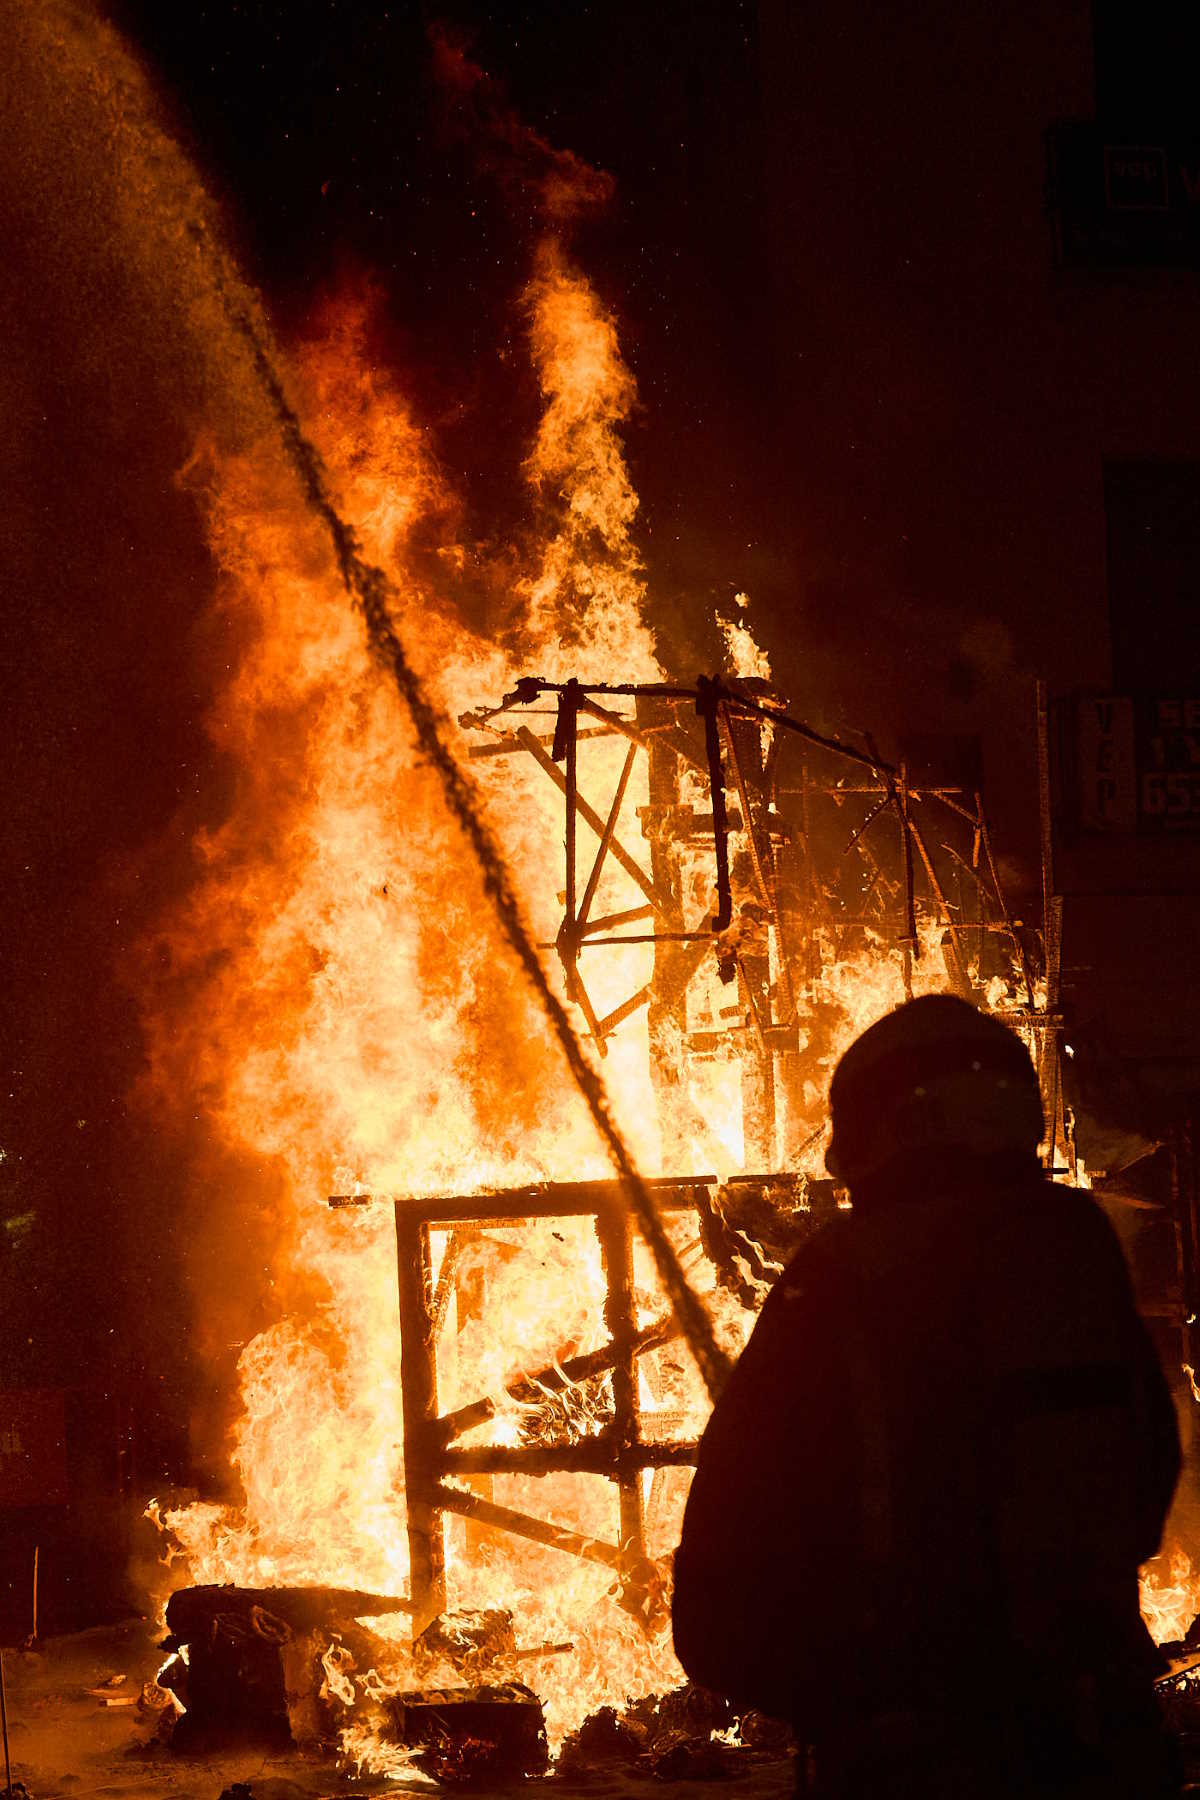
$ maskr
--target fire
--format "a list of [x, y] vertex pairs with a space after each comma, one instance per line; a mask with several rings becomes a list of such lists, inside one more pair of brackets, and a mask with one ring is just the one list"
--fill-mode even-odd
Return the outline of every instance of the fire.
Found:
[[740, 617], [717, 614], [717, 621], [725, 649], [726, 660], [731, 673], [739, 677], [769, 681], [771, 674], [769, 658], [757, 643], [746, 620], [750, 599], [746, 592], [738, 591], [733, 598]]
[[1180, 1641], [1200, 1612], [1200, 1572], [1195, 1571], [1190, 1556], [1177, 1544], [1148, 1562], [1141, 1572], [1140, 1597], [1142, 1615], [1155, 1642], [1159, 1644]]
[[[170, 1579], [266, 1586], [304, 1581], [402, 1594], [407, 1586], [394, 1232], [388, 1206], [330, 1213], [330, 1192], [431, 1194], [610, 1173], [606, 1160], [495, 926], [490, 903], [396, 694], [373, 663], [323, 533], [282, 450], [231, 311], [267, 327], [220, 245], [219, 219], [185, 158], [164, 136], [140, 72], [110, 33], [69, 8], [24, 9], [20, 32], [30, 89], [56, 127], [45, 142], [73, 143], [86, 94], [95, 167], [79, 186], [147, 298], [162, 357], [198, 369], [195, 404], [211, 421], [182, 477], [203, 504], [218, 580], [209, 643], [223, 645], [228, 670], [208, 727], [229, 787], [226, 818], [197, 835], [192, 889], [162, 922], [146, 982], [150, 1090], [212, 1157], [197, 1153], [197, 1184], [210, 1184], [197, 1341], [223, 1342], [231, 1313], [222, 1291], [264, 1243], [278, 1315], [241, 1353], [241, 1409], [228, 1446], [241, 1500], [176, 1509], [164, 1521], [185, 1554]], [[661, 678], [634, 533], [637, 505], [620, 438], [637, 398], [612, 318], [556, 237], [538, 250], [524, 310], [545, 411], [525, 468], [539, 529], [514, 586], [520, 609], [501, 641], [465, 621], [487, 615], [487, 555], [468, 543], [426, 431], [367, 351], [368, 305], [329, 306], [284, 372], [341, 513], [404, 598], [397, 624], [425, 685], [451, 719], [522, 674], [644, 681]], [[680, 1678], [664, 1626], [650, 1631], [617, 1604], [611, 1571], [522, 1544], [471, 1543], [460, 1526], [448, 1544], [451, 1605], [509, 1606], [555, 1739], [598, 1705], [670, 1686]], [[497, 1400], [493, 1442], [528, 1431], [531, 1413], [504, 1392], [509, 1376], [603, 1342], [603, 1283], [592, 1236], [578, 1224], [550, 1222], [478, 1245], [462, 1274], [489, 1287], [488, 1323], [452, 1299], [440, 1365], [444, 1406], [487, 1393]], [[558, 916], [560, 802], [523, 760], [483, 790], [537, 936], [551, 935]], [[817, 985], [832, 1023], [813, 1058], [809, 1104], [816, 1114], [838, 1050], [904, 992], [897, 956], [870, 945], [823, 968]], [[649, 1040], [643, 1012], [614, 1034], [602, 1072], [623, 1132], [648, 1172], [664, 1166], [648, 1089]], [[382, 1770], [393, 1756], [373, 1735], [368, 1702], [409, 1672], [401, 1650], [383, 1673], [351, 1668], [341, 1647], [325, 1656], [325, 1687], [350, 1706], [346, 1752]], [[682, 1354], [640, 1374], [647, 1435], [670, 1418], [698, 1430], [708, 1407], [699, 1379]], [[691, 1095], [708, 1135], [693, 1145], [696, 1166], [741, 1167], [740, 1113], [713, 1065]], [[537, 1511], [612, 1538], [612, 1485], [595, 1476], [555, 1475], [538, 1483]], [[688, 1472], [666, 1468], [644, 1478], [650, 1553], [663, 1558], [676, 1540]], [[734, 1347], [751, 1321], [716, 1285], [691, 1223], [676, 1221], [676, 1247]], [[593, 988], [602, 1007], [645, 983], [649, 949], [607, 950]], [[740, 598], [724, 633], [732, 674], [767, 677]], [[638, 1323], [665, 1310], [652, 1260], [639, 1244], [633, 1272]], [[612, 782], [622, 753], [612, 738], [584, 745], [589, 772]], [[610, 863], [600, 904], [617, 912], [637, 897]], [[579, 166], [551, 155], [556, 211]], [[913, 979], [941, 985], [932, 941]], [[506, 1476], [496, 1490], [517, 1504], [530, 1483]], [[582, 1437], [596, 1428], [585, 1404], [571, 1426]]]
[[546, 407], [525, 472], [548, 509], [549, 528], [536, 572], [524, 582], [531, 665], [553, 679], [648, 681], [664, 679], [644, 611], [645, 593], [641, 564], [631, 533], [639, 503], [625, 462], [619, 428], [632, 412], [637, 390], [620, 353], [615, 324], [582, 274], [570, 265], [557, 240], [546, 240], [539, 250], [534, 278], [525, 297], [533, 359]]
[[[272, 437], [231, 456], [201, 443], [184, 476], [203, 498], [219, 577], [218, 619], [241, 650], [211, 716], [211, 735], [233, 770], [228, 818], [199, 839], [194, 889], [161, 931], [162, 978], [151, 1028], [156, 1089], [201, 1109], [212, 1137], [269, 1169], [280, 1194], [273, 1268], [282, 1313], [243, 1350], [231, 1458], [244, 1494], [240, 1505], [178, 1508], [165, 1521], [186, 1555], [188, 1579], [262, 1585], [310, 1582], [402, 1594], [408, 1590], [394, 1234], [387, 1204], [330, 1213], [329, 1193], [436, 1195], [611, 1173], [501, 937], [481, 881], [392, 687], [379, 678], [324, 536]], [[396, 625], [441, 712], [455, 718], [532, 668], [549, 680], [662, 681], [632, 528], [637, 506], [619, 435], [636, 398], [611, 317], [558, 241], [540, 249], [524, 307], [545, 410], [525, 471], [539, 519], [510, 640], [500, 645], [469, 625], [471, 553], [458, 541], [456, 505], [401, 394], [365, 353], [370, 311], [360, 302], [328, 308], [289, 378], [339, 510], [404, 599]], [[513, 1377], [604, 1343], [604, 1276], [590, 1222], [549, 1220], [477, 1239], [458, 1262], [437, 1353], [442, 1411], [490, 1395], [495, 1416], [463, 1440], [513, 1444], [537, 1426], [537, 1406], [506, 1394]], [[456, 1522], [446, 1544], [450, 1606], [511, 1610], [555, 1741], [593, 1709], [678, 1683], [664, 1611], [650, 1625], [623, 1609], [612, 1570], [514, 1539], [500, 1543]], [[904, 997], [902, 958], [867, 933], [858, 952], [826, 961], [807, 998], [807, 1110], [820, 1121], [832, 1065], [857, 1032]], [[545, 853], [562, 834], [561, 798], [526, 756], [480, 789], [534, 934], [552, 939], [561, 910], [559, 865]], [[650, 1048], [644, 1008], [608, 1038], [602, 1073], [619, 1126], [646, 1171], [664, 1170], [658, 1120], [648, 1101]], [[600, 1475], [495, 1476], [494, 1499], [612, 1542], [614, 1488]], [[743, 1168], [739, 1097], [712, 1064], [694, 1075], [680, 1126], [696, 1167]], [[699, 1434], [709, 1402], [683, 1352], [639, 1376], [648, 1436], [659, 1418], [687, 1437]], [[673, 1220], [670, 1235], [732, 1351], [744, 1341], [753, 1318], [719, 1285], [691, 1220]], [[649, 981], [651, 947], [624, 943], [588, 963], [588, 987], [601, 1013]], [[644, 1474], [648, 1551], [661, 1559], [674, 1547], [688, 1480], [683, 1468]], [[615, 733], [580, 743], [580, 777], [612, 789], [627, 750]], [[652, 1258], [638, 1243], [633, 1264], [638, 1326], [669, 1310]], [[743, 620], [721, 622], [738, 673], [765, 680], [770, 668]], [[596, 908], [618, 913], [641, 898], [627, 871], [608, 859]], [[909, 975], [915, 992], [947, 985], [933, 927]], [[360, 1695], [414, 1677], [401, 1644], [385, 1673], [357, 1671]], [[347, 1722], [346, 1745], [383, 1768], [366, 1713]], [[355, 1691], [342, 1655], [325, 1669], [331, 1693]], [[569, 1419], [577, 1439], [600, 1429], [584, 1398]], [[643, 766], [627, 793], [628, 817], [649, 798]], [[820, 1172], [819, 1129], [805, 1145], [798, 1168]], [[450, 1240], [434, 1233], [435, 1282]], [[708, 1009], [723, 1002], [714, 971]]]
[[[489, 905], [395, 697], [373, 667], [325, 546], [272, 442], [232, 458], [200, 445], [186, 474], [207, 505], [223, 625], [245, 646], [210, 720], [213, 739], [235, 770], [229, 818], [197, 843], [199, 879], [157, 946], [168, 965], [152, 1026], [155, 1085], [203, 1108], [213, 1136], [266, 1162], [283, 1180], [276, 1278], [293, 1304], [243, 1351], [232, 1461], [246, 1496], [240, 1507], [190, 1507], [167, 1516], [195, 1581], [315, 1582], [405, 1591], [394, 1242], [388, 1208], [330, 1215], [324, 1198], [335, 1190], [432, 1193], [609, 1172], [582, 1109], [572, 1098], [494, 926]], [[629, 526], [636, 505], [616, 434], [634, 395], [608, 316], [559, 250], [546, 247], [527, 301], [547, 413], [527, 470], [551, 521], [526, 589], [521, 664], [658, 675]], [[342, 508], [372, 559], [393, 573], [408, 597], [402, 628], [426, 680], [449, 715], [510, 682], [519, 666], [460, 621], [444, 571], [462, 567], [450, 503], [400, 396], [365, 365], [362, 307], [328, 312], [320, 336], [300, 351], [293, 380]], [[522, 1546], [501, 1562], [460, 1560], [452, 1572], [458, 1604], [511, 1603], [527, 1640], [574, 1644], [538, 1673], [554, 1729], [561, 1733], [593, 1705], [677, 1678], [665, 1637], [652, 1644], [611, 1599], [611, 1573]], [[505, 1342], [478, 1323], [455, 1335], [447, 1399], [503, 1390], [504, 1378], [554, 1357], [567, 1339], [583, 1351], [603, 1340], [602, 1285], [594, 1240], [550, 1229], [526, 1235], [486, 1276], [511, 1330]], [[542, 869], [522, 897], [536, 928], [550, 928], [557, 881], [522, 840], [532, 816], [554, 834], [557, 799], [517, 768], [492, 809], [515, 862]], [[638, 1156], [658, 1166], [656, 1128], [643, 1109], [646, 1033], [634, 1020], [608, 1060], [608, 1084]], [[611, 1487], [598, 1477], [556, 1477], [541, 1485], [540, 1505], [605, 1536]], [[615, 988], [645, 979], [646, 950], [630, 947], [600, 977]], [[639, 1257], [639, 1283], [651, 1311], [664, 1305], [651, 1267]], [[627, 904], [626, 877], [613, 870], [603, 904]], [[421, 559], [418, 533], [440, 533], [439, 557]], [[657, 1532], [668, 1549], [681, 1493]], [[587, 746], [592, 763], [614, 757], [608, 741]]]

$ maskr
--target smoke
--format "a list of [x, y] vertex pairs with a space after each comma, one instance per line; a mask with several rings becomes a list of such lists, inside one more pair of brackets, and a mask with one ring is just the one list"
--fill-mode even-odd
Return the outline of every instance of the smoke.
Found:
[[444, 124], [448, 135], [467, 141], [480, 170], [496, 179], [516, 214], [522, 207], [538, 226], [563, 234], [578, 220], [609, 205], [615, 186], [611, 175], [590, 166], [570, 151], [557, 148], [520, 118], [501, 86], [470, 57], [468, 39], [439, 24], [430, 31], [435, 76], [444, 102]]
[[[148, 1425], [143, 1447], [151, 1480], [157, 1458], [176, 1455], [189, 1404], [207, 1405], [192, 1362], [195, 1340], [225, 1364], [269, 1292], [270, 1191], [234, 1224], [230, 1155], [217, 1153], [183, 1107], [171, 1131], [128, 1108], [143, 1056], [137, 1012], [138, 948], [151, 915], [192, 879], [194, 826], [223, 805], [222, 773], [201, 725], [213, 665], [236, 650], [233, 633], [217, 644], [204, 620], [212, 573], [194, 500], [175, 480], [198, 432], [228, 450], [269, 422], [243, 340], [229, 326], [195, 230], [212, 231], [216, 213], [189, 163], [170, 138], [154, 91], [115, 33], [84, 6], [5, 0], [0, 9], [0, 319], [5, 341], [0, 476], [4, 494], [5, 862], [17, 875], [5, 909], [13, 982], [4, 1025], [3, 1149], [4, 1213], [35, 1218], [13, 1273], [14, 1326], [9, 1380], [78, 1382], [84, 1373], [137, 1399]], [[214, 1276], [215, 1245], [239, 1232], [248, 1254]]]

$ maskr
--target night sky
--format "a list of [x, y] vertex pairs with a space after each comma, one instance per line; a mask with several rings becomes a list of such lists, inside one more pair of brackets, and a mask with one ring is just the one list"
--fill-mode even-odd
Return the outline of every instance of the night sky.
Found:
[[[577, 256], [619, 318], [623, 346], [637, 373], [643, 409], [629, 446], [648, 530], [667, 544], [695, 518], [709, 518], [744, 555], [721, 586], [745, 580], [745, 546], [767, 527], [764, 483], [772, 458], [762, 436], [770, 387], [756, 7], [741, 0], [560, 5], [518, 7], [310, 5], [124, 6], [115, 16], [158, 71], [169, 111], [213, 189], [225, 202], [240, 259], [268, 295], [277, 321], [301, 323], [320, 291], [367, 272], [383, 286], [390, 352], [419, 411], [436, 423], [444, 464], [481, 509], [504, 493], [523, 450], [508, 427], [521, 398], [497, 380], [497, 351], [511, 343], [536, 222], [526, 196], [502, 179], [466, 117], [436, 82], [429, 34], [440, 30], [465, 47], [526, 125], [615, 179], [614, 201], [575, 235]], [[670, 563], [654, 544], [664, 579], [695, 576], [683, 561]]]

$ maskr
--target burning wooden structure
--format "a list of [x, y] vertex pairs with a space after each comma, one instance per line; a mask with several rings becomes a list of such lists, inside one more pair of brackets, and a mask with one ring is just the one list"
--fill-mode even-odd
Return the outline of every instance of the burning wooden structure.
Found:
[[[496, 706], [464, 715], [461, 724], [487, 739], [469, 747], [473, 759], [529, 758], [564, 798], [565, 864], [561, 921], [553, 941], [568, 993], [601, 1057], [624, 1022], [646, 1009], [651, 1082], [669, 1174], [648, 1184], [662, 1213], [693, 1216], [718, 1282], [753, 1312], [773, 1256], [838, 1204], [832, 1185], [814, 1174], [829, 1064], [838, 1049], [821, 989], [822, 967], [858, 952], [897, 962], [897, 998], [911, 994], [933, 942], [940, 964], [933, 979], [983, 1003], [1002, 999], [1048, 1069], [1054, 1043], [1035, 994], [1035, 946], [1006, 906], [980, 794], [910, 782], [905, 769], [819, 733], [787, 714], [785, 700], [763, 682], [702, 679], [694, 686], [523, 681]], [[639, 1401], [641, 1367], [680, 1332], [669, 1310], [640, 1322], [635, 1292], [633, 1222], [618, 1182], [597, 1180], [395, 1201], [410, 1592], [415, 1637], [446, 1611], [446, 1519], [453, 1516], [611, 1569], [621, 1604], [649, 1630], [661, 1626], [667, 1575], [647, 1544], [644, 1472], [694, 1463], [696, 1434], [646, 1436]], [[494, 1230], [563, 1218], [592, 1219], [604, 1272], [606, 1344], [510, 1375], [506, 1396], [519, 1405], [604, 1382], [605, 1395], [587, 1430], [530, 1443], [459, 1443], [498, 1411], [487, 1395], [440, 1412], [438, 1351], [464, 1250]], [[599, 1537], [495, 1500], [494, 1476], [603, 1475], [615, 1488], [616, 1537]], [[722, 1177], [686, 1169], [710, 1136], [688, 1095], [689, 1069], [724, 1058], [740, 1077], [745, 1169]], [[650, 974], [616, 1005], [601, 1013], [589, 988], [584, 953], [630, 945], [650, 947]], [[580, 748], [596, 738], [624, 740], [623, 760], [607, 793], [587, 792]], [[598, 901], [606, 869], [615, 865], [640, 898], [605, 912]], [[623, 819], [638, 764], [643, 764], [637, 851]], [[586, 830], [596, 845], [581, 878], [580, 840]], [[369, 1205], [369, 1194], [333, 1196], [332, 1206]], [[550, 698], [553, 733], [531, 728]]]
[[[668, 1312], [641, 1326], [636, 1316], [633, 1274], [633, 1225], [619, 1183], [596, 1181], [511, 1190], [478, 1196], [395, 1202], [402, 1358], [405, 1484], [414, 1634], [426, 1628], [446, 1608], [444, 1517], [451, 1514], [612, 1569], [624, 1607], [648, 1624], [661, 1622], [666, 1572], [651, 1559], [646, 1540], [642, 1472], [695, 1463], [695, 1438], [644, 1437], [638, 1395], [639, 1361], [678, 1336], [680, 1327]], [[583, 1355], [564, 1355], [542, 1369], [513, 1377], [507, 1392], [518, 1403], [552, 1395], [607, 1375], [611, 1386], [611, 1415], [599, 1432], [547, 1444], [457, 1447], [455, 1440], [495, 1416], [496, 1403], [485, 1395], [444, 1415], [438, 1412], [437, 1346], [463, 1246], [492, 1228], [569, 1217], [593, 1218], [605, 1276], [607, 1343]], [[493, 1502], [488, 1478], [499, 1474], [540, 1476], [558, 1472], [602, 1475], [615, 1484], [620, 1532], [616, 1541], [603, 1540]], [[714, 1239], [715, 1230], [732, 1231], [719, 1207], [724, 1185], [710, 1176], [650, 1183], [658, 1206], [665, 1212], [693, 1211], [710, 1224], [710, 1253], [729, 1270]], [[798, 1198], [795, 1177], [754, 1178], [743, 1184], [781, 1210]], [[432, 1237], [447, 1234], [435, 1281]], [[333, 1205], [367, 1204], [367, 1197], [336, 1196]], [[746, 1238], [738, 1244], [751, 1258], [756, 1254]]]
[[[239, 354], [249, 346], [277, 432], [245, 459], [218, 459], [205, 501], [216, 558], [253, 627], [213, 713], [245, 781], [237, 806], [208, 844], [194, 891], [163, 927], [174, 979], [154, 1010], [155, 1077], [172, 1107], [205, 1078], [209, 1133], [279, 1179], [280, 1260], [301, 1275], [296, 1306], [243, 1347], [234, 1453], [244, 1501], [166, 1515], [199, 1580], [325, 1583], [412, 1596], [416, 1642], [445, 1605], [513, 1610], [528, 1652], [594, 1633], [538, 1672], [549, 1732], [559, 1739], [598, 1706], [675, 1682], [658, 1573], [682, 1507], [686, 1468], [723, 1360], [709, 1303], [731, 1351], [745, 1336], [788, 1238], [838, 1201], [819, 1181], [827, 1075], [845, 1043], [907, 991], [947, 984], [1002, 1001], [1038, 1045], [1050, 1035], [1037, 1007], [1034, 946], [1007, 912], [978, 795], [913, 779], [874, 751], [831, 740], [790, 715], [757, 646], [737, 677], [676, 684], [658, 652], [620, 432], [635, 395], [613, 320], [553, 233], [539, 247], [525, 314], [544, 413], [525, 469], [530, 536], [495, 587], [506, 595], [501, 631], [457, 545], [439, 537], [445, 486], [398, 386], [363, 358], [361, 324], [297, 349], [295, 379], [280, 377], [235, 284], [222, 289]], [[554, 1315], [555, 1278], [576, 1274], [548, 1243], [559, 1226], [583, 1269], [568, 1331]], [[397, 1203], [356, 1218], [312, 1205], [336, 1188]], [[692, 1367], [667, 1335], [693, 1304], [688, 1337], [713, 1352]], [[635, 1240], [607, 1173], [619, 1167], [642, 1228]], [[572, 1019], [526, 928], [559, 958]], [[396, 1383], [395, 1248], [400, 1248], [402, 1381]], [[504, 1292], [523, 1329], [502, 1365]], [[582, 1031], [605, 1061], [605, 1094], [576, 1038]], [[397, 1494], [407, 1485], [408, 1544]]]
[[[903, 992], [910, 997], [923, 941], [940, 932], [941, 983], [978, 1000], [1002, 968], [1020, 982], [1009, 1005], [1044, 1058], [1046, 1019], [1037, 1002], [1030, 938], [1013, 920], [1002, 889], [981, 796], [953, 786], [920, 784], [882, 759], [868, 736], [862, 750], [821, 733], [788, 714], [786, 699], [762, 680], [700, 678], [696, 685], [522, 681], [497, 706], [463, 714], [460, 723], [490, 740], [469, 746], [472, 759], [528, 756], [560, 790], [565, 803], [563, 914], [554, 941], [568, 992], [602, 1056], [617, 1027], [643, 1007], [647, 1009], [651, 1068], [667, 1167], [684, 1161], [684, 1140], [704, 1128], [684, 1098], [688, 1065], [716, 1057], [735, 1057], [740, 1067], [745, 1162], [760, 1171], [792, 1166], [823, 1132], [823, 1092], [804, 1098], [804, 1066], [825, 1051], [817, 990], [823, 965], [841, 962], [867, 940], [900, 952]], [[583, 967], [584, 953], [640, 942], [654, 947], [651, 977], [601, 1016], [594, 1006]], [[589, 797], [580, 770], [581, 743], [615, 735], [628, 746], [611, 793]], [[597, 915], [593, 907], [610, 858], [640, 892], [639, 904]], [[643, 847], [639, 857], [620, 825], [638, 758], [644, 759], [648, 803], [637, 808]], [[527, 722], [547, 697], [554, 703], [554, 733], [536, 733]], [[590, 869], [580, 882], [578, 849], [585, 830], [597, 841]], [[724, 1003], [707, 992], [713, 975], [731, 994]]]

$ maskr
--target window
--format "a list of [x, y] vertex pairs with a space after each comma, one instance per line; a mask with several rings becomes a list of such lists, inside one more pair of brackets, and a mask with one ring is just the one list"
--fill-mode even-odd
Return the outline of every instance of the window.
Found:
[[1200, 48], [1200, 10], [1192, 0], [1093, 0], [1092, 12], [1097, 116], [1103, 123], [1152, 128], [1155, 133], [1194, 132], [1200, 124], [1196, 95], [1196, 73]]

